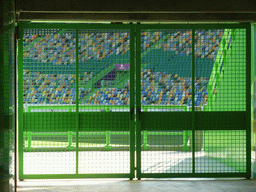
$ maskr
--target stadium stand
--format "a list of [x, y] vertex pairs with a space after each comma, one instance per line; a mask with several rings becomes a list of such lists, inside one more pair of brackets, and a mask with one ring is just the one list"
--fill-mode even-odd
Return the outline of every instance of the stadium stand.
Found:
[[[76, 76], [75, 75], [75, 33], [67, 30], [65, 31], [57, 30], [55, 33], [30, 35], [25, 33], [24, 38], [24, 104], [75, 104], [76, 100], [75, 91]], [[141, 35], [142, 42], [141, 45], [142, 53], [148, 52], [154, 56], [162, 55], [162, 60], [151, 58], [153, 57], [142, 58], [142, 63], [150, 63], [147, 67], [142, 70], [141, 75], [142, 79], [141, 98], [142, 105], [187, 105], [191, 106], [191, 81], [190, 74], [184, 72], [179, 74], [172, 69], [169, 71], [161, 71], [168, 61], [170, 63], [169, 55], [173, 55], [171, 62], [178, 64], [178, 57], [191, 55], [191, 32], [186, 30], [174, 31], [168, 31], [143, 31]], [[89, 105], [129, 105], [129, 80], [125, 84], [125, 88], [121, 89], [117, 88], [107, 88], [101, 87], [89, 97], [86, 97], [92, 92], [92, 88], [84, 88], [83, 85], [92, 80], [100, 71], [114, 63], [115, 59], [120, 58], [129, 58], [129, 34], [126, 32], [95, 32], [81, 31], [79, 34], [79, 65], [81, 72], [79, 75], [79, 100]], [[223, 30], [198, 30], [195, 39], [195, 58], [200, 59], [208, 58], [207, 62], [213, 63], [216, 57], [223, 32]], [[194, 81], [195, 85], [195, 106], [207, 105], [207, 84], [209, 80], [209, 73], [203, 77], [196, 77]], [[55, 69], [56, 74], [50, 73], [51, 69]], [[58, 71], [56, 67], [63, 67]], [[167, 58], [166, 54], [169, 54]]]

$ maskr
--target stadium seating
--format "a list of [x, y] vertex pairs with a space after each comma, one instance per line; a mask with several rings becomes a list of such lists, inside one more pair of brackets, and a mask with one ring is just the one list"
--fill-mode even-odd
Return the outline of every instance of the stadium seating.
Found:
[[[25, 34], [24, 39], [24, 104], [75, 104], [76, 100], [75, 55], [75, 33], [71, 31], [59, 31], [54, 34], [35, 35]], [[191, 75], [189, 70], [180, 71], [181, 67], [186, 68], [190, 66], [191, 44], [191, 35], [190, 31], [182, 30], [165, 30], [155, 31], [151, 31], [142, 31], [141, 36], [141, 51], [146, 54], [142, 59], [142, 64], [147, 63], [141, 74], [142, 79], [141, 96], [141, 101], [142, 105], [191, 105]], [[129, 59], [129, 34], [126, 32], [84, 32], [80, 31], [78, 40], [79, 44], [78, 56], [79, 68], [79, 98], [80, 104], [97, 105], [129, 105], [129, 82], [125, 83], [124, 88], [99, 88], [95, 91], [83, 87], [101, 71], [112, 64], [117, 58], [125, 59]], [[195, 85], [195, 105], [198, 106], [206, 105], [208, 96], [207, 90], [207, 86], [213, 63], [216, 57], [224, 30], [196, 30], [195, 43], [195, 49], [196, 67], [201, 63], [204, 68], [198, 67], [198, 72], [194, 81]], [[200, 72], [205, 74], [200, 76]]]
[[[75, 83], [75, 75], [54, 75], [42, 74], [34, 72], [29, 72], [28, 70], [24, 72], [24, 103], [31, 104], [75, 104], [76, 99], [75, 90], [76, 92]], [[144, 69], [142, 73], [142, 88], [141, 95], [142, 105], [165, 105], [169, 104], [178, 105], [191, 105], [191, 80], [188, 78], [178, 77], [178, 75], [166, 74], [163, 72], [153, 72], [148, 69]], [[124, 89], [112, 88], [102, 88], [96, 90], [98, 91], [83, 103], [90, 105], [124, 105], [129, 104], [129, 83], [127, 82]], [[195, 83], [195, 88], [196, 106], [199, 106], [207, 102], [207, 83], [210, 78], [201, 78], [194, 81]], [[93, 91], [80, 86], [79, 91], [79, 100], [84, 98]], [[86, 72], [83, 76], [80, 76], [80, 83], [90, 81], [93, 76], [88, 76]], [[152, 76], [151, 80], [147, 79]], [[165, 79], [162, 82], [161, 79]]]

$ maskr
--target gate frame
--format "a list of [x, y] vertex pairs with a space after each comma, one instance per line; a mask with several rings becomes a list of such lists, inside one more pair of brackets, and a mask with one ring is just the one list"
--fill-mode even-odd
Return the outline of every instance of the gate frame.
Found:
[[[58, 24], [54, 23], [48, 24], [25, 23], [19, 23], [20, 29], [20, 34], [21, 38], [18, 42], [18, 77], [22, 77], [22, 80], [18, 79], [18, 122], [18, 145], [19, 167], [19, 180], [30, 179], [42, 179], [87, 178], [135, 178], [135, 169], [137, 178], [150, 178], [195, 177], [246, 177], [248, 180], [251, 176], [251, 95], [251, 41], [251, 27], [250, 23], [232, 24], [138, 24], [140, 25], [132, 24]], [[76, 86], [78, 87], [79, 83], [78, 78], [78, 39], [77, 37], [79, 29], [125, 29], [130, 30], [130, 104], [131, 121], [134, 126], [130, 128], [130, 174], [78, 174], [78, 147], [76, 149], [76, 160], [77, 174], [54, 174], [24, 175], [23, 173], [23, 28], [40, 29], [76, 29]], [[196, 129], [196, 118], [202, 113], [195, 112], [194, 103], [192, 101], [192, 111], [186, 113], [191, 113], [192, 141], [193, 146], [192, 150], [193, 162], [193, 173], [171, 173], [165, 174], [159, 173], [155, 174], [149, 173], [150, 174], [141, 173], [141, 123], [143, 123], [140, 118], [141, 114], [141, 102], [140, 98], [141, 94], [141, 87], [140, 83], [136, 84], [137, 93], [136, 96], [136, 109], [135, 106], [134, 96], [134, 88], [135, 74], [137, 82], [141, 81], [140, 72], [141, 74], [141, 50], [140, 43], [141, 39], [140, 32], [143, 29], [192, 29], [192, 79], [194, 79], [194, 33], [195, 29], [224, 29], [226, 28], [233, 29], [233, 28], [237, 29], [241, 28], [246, 29], [246, 112], [236, 114], [239, 115], [245, 115], [245, 128], [240, 130], [246, 130], [246, 173], [195, 173], [195, 130], [208, 130], [206, 129]], [[76, 145], [78, 145], [79, 115], [78, 107], [80, 106], [78, 101], [76, 105], [76, 127]], [[206, 113], [211, 113], [214, 115], [230, 115], [230, 112], [203, 112]], [[137, 67], [135, 72], [135, 60], [131, 58], [135, 58], [135, 43], [134, 38], [136, 38], [136, 63]], [[136, 167], [135, 164], [135, 128], [136, 132]], [[194, 100], [194, 83], [192, 83], [192, 100]], [[210, 130], [224, 130], [220, 128], [218, 129], [207, 129]], [[78, 99], [78, 94], [76, 94], [76, 102]], [[135, 116], [139, 118], [136, 119], [136, 127], [135, 124]], [[134, 110], [136, 110], [136, 114], [134, 114]]]
[[[78, 29], [100, 29], [104, 30], [111, 29], [116, 30], [120, 29], [124, 29], [129, 30], [130, 39], [134, 39], [135, 32], [135, 25], [110, 24], [112, 25], [104, 24], [70, 24], [42, 23], [32, 23], [22, 22], [19, 23], [20, 29], [20, 34], [21, 38], [18, 42], [18, 78], [18, 88], [19, 86], [18, 95], [18, 122], [19, 120], [18, 129], [18, 145], [19, 167], [19, 180], [30, 179], [57, 179], [80, 178], [128, 178], [132, 179], [135, 178], [135, 131], [134, 127], [135, 122], [134, 109], [134, 97], [135, 96], [131, 97], [134, 93], [134, 86], [130, 87], [130, 108], [130, 112], [126, 112], [129, 116], [129, 120], [133, 126], [130, 126], [130, 173], [114, 173], [106, 174], [108, 173], [84, 174], [78, 174], [78, 135], [80, 130], [79, 127], [79, 115], [83, 112], [79, 112], [79, 102], [76, 102], [76, 121], [76, 130], [74, 130], [76, 133], [76, 174], [28, 174], [24, 175], [23, 170], [23, 116], [24, 118], [23, 109], [23, 29], [75, 29], [76, 33], [76, 97], [76, 101], [78, 101], [78, 90], [79, 82], [78, 73], [79, 69], [78, 64]], [[134, 58], [134, 41], [130, 41], [130, 77], [130, 81], [133, 85], [134, 79], [134, 61], [132, 58]], [[104, 115], [106, 115], [112, 112], [105, 112]], [[57, 112], [50, 112], [53, 114]]]
[[[141, 50], [140, 46], [141, 42], [141, 30], [174, 29], [185, 29], [192, 30], [192, 62], [191, 64], [192, 82], [195, 76], [195, 66], [194, 62], [195, 60], [194, 56], [195, 32], [196, 29], [246, 29], [246, 111], [236, 111], [232, 112], [212, 111], [195, 112], [195, 103], [194, 105], [195, 94], [194, 89], [195, 91], [194, 83], [192, 83], [192, 112], [185, 112], [190, 114], [191, 118], [192, 142], [192, 173], [141, 173], [141, 128], [142, 124], [141, 117], [144, 114], [141, 111], [141, 102], [140, 98], [141, 94], [141, 85], [136, 83], [136, 90], [138, 90], [136, 93], [136, 114], [138, 114], [138, 119], [136, 123], [136, 177], [140, 179], [143, 178], [176, 178], [180, 177], [184, 178], [191, 177], [244, 177], [250, 180], [251, 174], [251, 119], [251, 95], [250, 91], [251, 83], [251, 27], [250, 23], [240, 23], [236, 24], [153, 24], [155, 25], [147, 24], [141, 24], [136, 26], [136, 81], [141, 81]], [[200, 130], [234, 130], [234, 126], [236, 130], [246, 130], [246, 173], [195, 173], [195, 131]], [[229, 121], [229, 127], [233, 128], [214, 127], [204, 128], [201, 126], [197, 127], [198, 123], [197, 118], [204, 119], [208, 119], [210, 114], [212, 118], [221, 116], [226, 117], [230, 117], [230, 115], [234, 115], [234, 119], [239, 118], [245, 121], [244, 127], [239, 129], [237, 128], [238, 126], [235, 122]], [[145, 112], [143, 120], [150, 119], [150, 116], [146, 117]], [[217, 125], [225, 125], [226, 122], [222, 121]], [[170, 113], [173, 113], [172, 118], [175, 118], [175, 111]], [[179, 129], [182, 130], [191, 130], [184, 126], [185, 129]], [[181, 114], [180, 112], [176, 112], [179, 117]], [[161, 112], [166, 114], [169, 112]]]

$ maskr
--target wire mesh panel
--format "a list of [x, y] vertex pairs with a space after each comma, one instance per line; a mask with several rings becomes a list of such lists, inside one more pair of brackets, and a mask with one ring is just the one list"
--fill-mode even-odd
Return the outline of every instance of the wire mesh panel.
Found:
[[92, 173], [130, 173], [130, 130], [131, 126], [130, 103], [130, 87], [129, 83], [130, 75], [130, 54], [129, 49], [130, 43], [129, 30], [119, 29], [114, 30], [100, 29], [96, 30], [90, 29], [80, 29], [78, 34], [79, 38], [79, 120], [80, 127], [79, 136], [79, 173], [83, 174]]
[[174, 29], [172, 30], [141, 30], [141, 110], [141, 130], [142, 128], [141, 139], [142, 149], [141, 156], [141, 173], [192, 173], [192, 152], [190, 151], [192, 144], [192, 138], [191, 123], [191, 119], [188, 113], [191, 102], [192, 89], [191, 88], [191, 72], [192, 34], [190, 29], [182, 29], [180, 30]]
[[[172, 29], [170, 25], [160, 26], [140, 25], [133, 27], [126, 25], [87, 25], [87, 29], [81, 29], [81, 25], [59, 25], [60, 30], [54, 25], [48, 24], [46, 28], [33, 28], [34, 25], [22, 25], [23, 39], [19, 41], [19, 61], [23, 62], [23, 69], [19, 66], [19, 109], [19, 134], [20, 178], [38, 178], [42, 177], [53, 178], [62, 173], [62, 178], [87, 177], [126, 177], [133, 178], [137, 169], [137, 177], [210, 176], [225, 176], [230, 175], [250, 177], [249, 136], [249, 106], [246, 102], [250, 100], [248, 77], [249, 72], [248, 27], [233, 28], [231, 24], [229, 29], [213, 29], [209, 24], [207, 30], [193, 25]], [[135, 163], [135, 136], [136, 140], [136, 166]]]
[[[225, 114], [225, 112], [232, 111], [239, 112], [246, 111], [246, 36], [245, 29], [199, 29], [195, 31], [195, 79], [194, 83], [195, 89], [195, 107], [201, 107], [208, 112], [222, 112], [220, 113], [213, 113], [209, 116], [203, 118], [198, 115], [199, 119], [196, 125], [200, 130], [195, 131], [196, 135], [200, 134], [204, 139], [199, 143], [195, 138], [196, 146], [203, 146], [203, 150], [195, 158], [195, 173], [246, 173], [246, 134], [245, 127], [244, 114], [229, 113]], [[195, 113], [200, 113], [197, 109]]]
[[220, 29], [208, 30], [202, 29], [200, 30], [195, 30], [195, 75], [196, 79], [195, 86], [195, 106], [201, 106], [205, 105], [205, 111], [246, 111], [246, 29]]
[[[203, 141], [204, 149], [201, 151], [196, 153], [195, 158], [195, 172], [198, 173], [246, 173], [246, 130], [205, 130], [203, 134], [204, 139]], [[196, 131], [197, 135], [200, 131]]]
[[[58, 109], [54, 106], [69, 106], [75, 104], [75, 88], [76, 82], [75, 69], [75, 30], [57, 29], [24, 29], [23, 34], [23, 103], [24, 113], [23, 117], [24, 145], [24, 152], [23, 156], [24, 164], [24, 174], [70, 174], [75, 173], [75, 162], [76, 155], [72, 149], [74, 148], [75, 136], [74, 114], [66, 108]], [[34, 106], [31, 110], [28, 109]]]
[[141, 156], [142, 166], [141, 164], [142, 173], [192, 173], [192, 153], [188, 151], [192, 141], [192, 131], [182, 131], [184, 132], [174, 130], [170, 131], [161, 131], [157, 130], [155, 131], [143, 131], [142, 136], [142, 149]]
[[[142, 51], [141, 60], [141, 78], [143, 85], [141, 89], [142, 93], [142, 99], [141, 104], [143, 110], [145, 105], [156, 106], [160, 105], [163, 106], [169, 105], [180, 106], [187, 106], [191, 105], [191, 34], [191, 30], [151, 30], [149, 31], [142, 31], [141, 36], [141, 53]], [[183, 109], [179, 108], [172, 108], [172, 111], [188, 111]], [[168, 107], [170, 111], [172, 107]]]

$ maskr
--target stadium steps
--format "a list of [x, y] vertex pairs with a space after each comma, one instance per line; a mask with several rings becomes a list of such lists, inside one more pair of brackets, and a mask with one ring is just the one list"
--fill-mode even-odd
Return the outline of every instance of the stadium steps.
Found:
[[[90, 97], [97, 92], [97, 89], [95, 89], [91, 86], [94, 84], [104, 76], [108, 74], [109, 72], [115, 68], [116, 64], [112, 64], [111, 66], [106, 69], [102, 70], [99, 74], [99, 77], [97, 74], [93, 80], [84, 87], [86, 88], [91, 88], [92, 90], [92, 92], [86, 96], [86, 97], [82, 99], [84, 101]], [[169, 37], [172, 35], [168, 35], [164, 37], [155, 44], [148, 49], [144, 52], [142, 53], [142, 57], [144, 57], [146, 55], [157, 46]], [[123, 75], [122, 81], [121, 79], [116, 87], [116, 88], [120, 88], [118, 89], [124, 88], [125, 83], [130, 79], [130, 73], [127, 73], [124, 77]], [[148, 65], [143, 64], [143, 68], [144, 68]]]
[[94, 76], [94, 78], [83, 87], [86, 89], [90, 88], [92, 89], [94, 84], [110, 72], [114, 70], [116, 68], [116, 64], [115, 63], [111, 65], [101, 71], [101, 72]]
[[80, 102], [85, 102], [86, 99], [90, 99], [88, 98], [90, 97], [94, 94], [96, 94], [97, 90], [98, 89], [93, 88], [93, 85], [98, 81], [101, 79], [110, 72], [116, 68], [116, 64], [115, 63], [113, 64], [108, 67], [104, 69], [99, 73], [89, 82], [84, 86], [82, 86], [86, 89], [87, 89], [91, 88], [92, 92], [87, 95], [87, 96], [80, 100]]
[[[155, 47], [159, 46], [159, 44], [161, 44], [164, 40], [169, 39], [167, 38], [171, 36], [172, 35], [168, 35], [164, 37], [155, 44], [148, 49], [144, 52], [142, 53], [141, 58], [145, 57], [148, 53], [152, 51]], [[130, 73], [128, 73], [124, 76], [123, 81], [122, 79], [117, 87], [118, 88], [123, 88], [125, 83], [128, 82], [129, 78], [130, 80]], [[143, 69], [147, 67], [148, 65], [148, 63], [143, 63], [143, 65], [141, 65], [141, 69]]]

